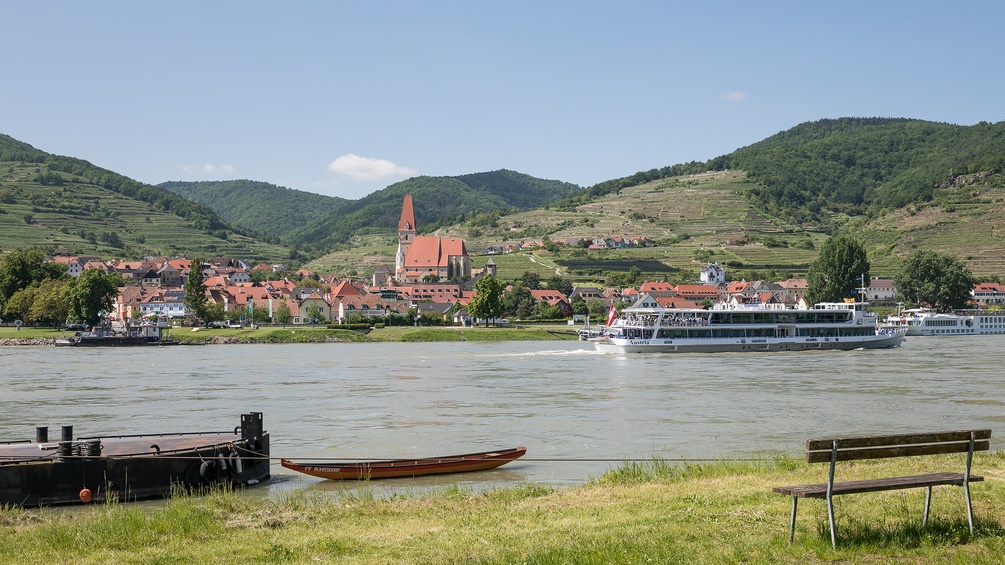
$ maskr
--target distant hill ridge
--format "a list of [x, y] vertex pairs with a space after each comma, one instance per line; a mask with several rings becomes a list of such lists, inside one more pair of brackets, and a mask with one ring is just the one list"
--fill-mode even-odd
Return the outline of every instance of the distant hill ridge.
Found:
[[582, 189], [578, 185], [554, 180], [542, 180], [510, 169], [448, 177], [419, 176], [396, 183], [358, 200], [324, 196], [248, 180], [209, 182], [166, 182], [158, 186], [216, 210], [224, 219], [290, 244], [317, 252], [345, 243], [351, 236], [374, 229], [393, 230], [397, 225], [403, 195], [413, 194], [416, 221], [421, 232], [428, 233], [442, 226], [470, 219], [478, 214], [503, 214], [510, 211], [534, 209], [565, 198]]

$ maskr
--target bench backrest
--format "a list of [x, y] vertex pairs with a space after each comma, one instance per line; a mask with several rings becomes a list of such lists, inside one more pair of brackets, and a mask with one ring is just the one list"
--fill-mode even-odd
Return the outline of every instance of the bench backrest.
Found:
[[835, 442], [837, 448], [835, 461], [842, 461], [970, 452], [972, 443], [972, 451], [986, 451], [990, 449], [991, 429], [927, 433], [904, 434], [881, 436], [862, 436], [858, 437], [813, 439], [807, 441], [807, 463], [831, 462]]

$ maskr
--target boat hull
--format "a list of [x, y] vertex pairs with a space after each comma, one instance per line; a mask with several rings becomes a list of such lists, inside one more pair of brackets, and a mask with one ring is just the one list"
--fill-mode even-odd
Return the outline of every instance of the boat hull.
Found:
[[[241, 425], [232, 432], [213, 432], [95, 437], [56, 442], [41, 441], [0, 444], [0, 504], [29, 507], [111, 501], [128, 501], [169, 496], [175, 489], [196, 490], [219, 484], [242, 485], [256, 484], [270, 477], [269, 434], [262, 430], [261, 413], [242, 414]], [[87, 500], [81, 494], [86, 488]]]
[[298, 463], [285, 459], [281, 461], [282, 466], [315, 477], [332, 480], [365, 480], [414, 477], [427, 475], [470, 472], [495, 468], [522, 457], [526, 452], [526, 448], [521, 446], [516, 448], [486, 452], [428, 458], [360, 462]]

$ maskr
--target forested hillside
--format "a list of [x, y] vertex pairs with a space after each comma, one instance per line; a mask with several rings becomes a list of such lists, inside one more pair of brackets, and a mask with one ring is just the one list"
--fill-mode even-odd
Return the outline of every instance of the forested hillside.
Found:
[[160, 188], [144, 184], [76, 158], [52, 155], [0, 133], [0, 251], [37, 245], [52, 250], [60, 247], [71, 253], [125, 258], [168, 254], [230, 255], [243, 258], [276, 261], [290, 258], [290, 249], [279, 246], [264, 244], [224, 221], [210, 209]]
[[277, 241], [288, 239], [288, 234], [324, 216], [341, 214], [351, 202], [345, 199], [289, 189], [268, 183], [249, 180], [232, 180], [228, 181], [185, 182], [178, 181], [161, 183], [157, 186], [214, 210], [225, 220], [252, 230], [270, 239]]
[[[747, 194], [761, 210], [795, 225], [835, 233], [855, 216], [877, 217], [884, 211], [925, 203], [947, 196], [946, 189], [958, 188], [960, 183], [1001, 186], [1005, 170], [1005, 121], [993, 124], [984, 122], [969, 127], [909, 119], [867, 118], [840, 118], [807, 122], [735, 151], [703, 162], [692, 162], [637, 172], [630, 176], [597, 183], [560, 204], [567, 209], [587, 203], [597, 198], [649, 182], [712, 171], [743, 170], [754, 184]], [[952, 191], [947, 198], [958, 204], [961, 196]]]
[[352, 236], [378, 231], [391, 231], [397, 227], [403, 195], [412, 193], [419, 232], [428, 233], [442, 226], [464, 221], [480, 214], [498, 215], [517, 210], [533, 209], [560, 200], [581, 189], [576, 185], [559, 181], [545, 180], [506, 170], [452, 177], [420, 176], [396, 183], [358, 200], [345, 200], [249, 181], [206, 182], [196, 183], [171, 182], [158, 185], [212, 208], [229, 220], [261, 233], [276, 237], [285, 243], [317, 252], [326, 251], [347, 243]]
[[938, 188], [951, 186], [958, 177], [980, 174], [986, 182], [1000, 182], [1005, 165], [1005, 122], [960, 126], [908, 119], [844, 118], [805, 123], [722, 157], [708, 161], [709, 169], [742, 169], [757, 185], [749, 193], [767, 210], [796, 223], [816, 222], [831, 230], [841, 225], [834, 223], [834, 213], [845, 216], [878, 215], [883, 211], [931, 201], [939, 196]]

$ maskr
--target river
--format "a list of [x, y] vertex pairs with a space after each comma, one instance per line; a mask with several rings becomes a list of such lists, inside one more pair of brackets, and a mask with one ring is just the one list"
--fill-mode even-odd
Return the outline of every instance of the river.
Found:
[[[629, 458], [761, 457], [778, 450], [799, 457], [808, 437], [991, 427], [994, 450], [1004, 446], [1005, 399], [1004, 394], [1005, 336], [971, 337], [912, 337], [898, 349], [842, 352], [680, 354], [622, 356], [597, 354], [584, 342], [306, 344], [100, 349], [0, 346], [0, 440], [33, 439], [35, 425], [50, 425], [50, 438], [66, 423], [74, 426], [76, 435], [223, 430], [237, 427], [241, 412], [262, 411], [276, 458], [387, 458], [444, 455], [524, 445], [528, 456], [499, 469], [479, 473], [390, 482], [395, 489], [457, 483], [475, 489], [529, 482], [558, 486], [582, 483]], [[276, 462], [266, 495], [296, 489], [321, 491], [345, 488], [338, 484], [295, 475]]]

